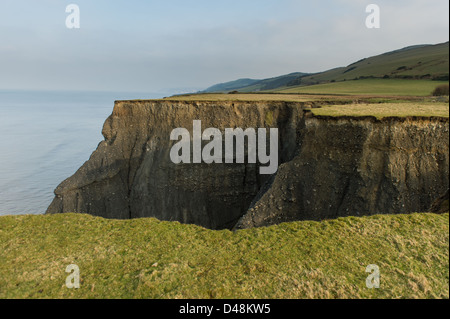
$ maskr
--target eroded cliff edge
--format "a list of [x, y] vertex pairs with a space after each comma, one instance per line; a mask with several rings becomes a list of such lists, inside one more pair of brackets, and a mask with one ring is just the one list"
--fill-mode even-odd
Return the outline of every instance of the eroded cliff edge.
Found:
[[448, 189], [449, 137], [448, 119], [434, 118], [387, 118], [380, 121], [374, 118], [349, 118], [317, 117], [306, 120], [298, 155], [291, 161], [281, 165], [274, 179], [257, 195], [247, 214], [237, 223], [236, 228], [244, 228], [267, 225], [296, 220], [320, 220], [348, 216], [358, 216], [372, 214], [392, 214], [428, 211], [433, 201]]
[[[62, 182], [55, 190], [55, 197], [46, 213], [74, 212], [119, 219], [147, 217], [191, 223], [214, 229], [258, 227], [288, 221], [309, 219], [318, 220], [342, 216], [387, 213], [405, 213], [426, 211], [434, 200], [448, 189], [449, 142], [448, 119], [438, 118], [393, 118], [380, 121], [374, 118], [333, 118], [313, 117], [306, 111], [303, 102], [224, 102], [155, 100], [151, 101], [118, 101], [103, 128], [104, 139], [86, 163], [71, 177]], [[259, 175], [258, 164], [172, 164], [169, 153], [174, 141], [170, 141], [170, 133], [175, 128], [183, 127], [192, 132], [192, 120], [201, 120], [203, 129], [214, 127], [223, 131], [227, 128], [279, 128], [279, 171], [271, 176]]]
[[54, 200], [46, 213], [77, 212], [91, 214], [104, 217], [124, 219], [142, 217], [155, 217], [162, 220], [169, 220], [191, 223], [214, 229], [231, 228], [246, 211], [267, 178], [259, 174], [258, 164], [173, 164], [170, 159], [170, 149], [175, 142], [170, 140], [170, 132], [176, 128], [186, 128], [192, 133], [193, 120], [201, 120], [203, 129], [211, 127], [222, 129], [240, 127], [247, 128], [280, 127], [279, 162], [289, 160], [293, 157], [299, 133], [297, 130], [303, 117], [302, 106], [298, 103], [272, 102], [207, 102], [159, 101], [116, 101], [112, 115], [106, 120], [102, 132], [105, 138], [91, 157], [74, 175], [63, 182], [56, 188]]

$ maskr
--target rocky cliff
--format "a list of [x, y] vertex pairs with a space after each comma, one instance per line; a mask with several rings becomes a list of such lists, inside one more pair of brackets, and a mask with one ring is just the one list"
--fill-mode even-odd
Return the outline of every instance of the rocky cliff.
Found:
[[353, 215], [358, 216], [370, 214], [390, 214], [428, 211], [433, 201], [447, 189], [449, 172], [449, 128], [447, 119], [418, 118], [388, 118], [380, 121], [370, 117], [364, 118], [323, 118], [317, 117], [306, 119], [297, 155], [289, 162], [281, 165], [278, 172], [257, 196], [246, 214], [237, 224], [235, 228], [243, 228], [268, 225], [295, 220], [321, 220]]
[[214, 229], [231, 228], [247, 210], [253, 199], [267, 179], [267, 176], [260, 175], [258, 164], [174, 164], [170, 159], [170, 149], [176, 141], [170, 141], [171, 131], [176, 128], [186, 128], [192, 132], [193, 120], [202, 120], [202, 128], [250, 128], [279, 127], [280, 144], [279, 163], [292, 159], [297, 143], [298, 127], [303, 115], [301, 104], [280, 102], [267, 103], [257, 102], [219, 102], [133, 101], [116, 102], [112, 115], [106, 120], [102, 132], [105, 138], [91, 157], [74, 175], [60, 184], [55, 191], [55, 198], [46, 213], [82, 212], [104, 217], [125, 219], [151, 216], [163, 220], [171, 220], [195, 224]]
[[[55, 190], [55, 197], [46, 213], [76, 212], [121, 219], [147, 217], [191, 223], [214, 229], [258, 227], [288, 221], [309, 219], [318, 220], [342, 216], [387, 213], [407, 213], [427, 210], [433, 201], [448, 189], [449, 142], [448, 119], [436, 118], [392, 118], [379, 121], [374, 118], [332, 118], [314, 117], [304, 109], [305, 103], [272, 101], [258, 102], [226, 102], [153, 100], [149, 101], [118, 101], [103, 128], [104, 139], [86, 163], [71, 177], [61, 183]], [[169, 152], [175, 141], [170, 140], [170, 132], [176, 128], [186, 128], [192, 132], [193, 120], [201, 120], [203, 129], [213, 127], [223, 131], [227, 128], [279, 128], [279, 171], [271, 176], [259, 174], [259, 164], [179, 164], [171, 163]]]

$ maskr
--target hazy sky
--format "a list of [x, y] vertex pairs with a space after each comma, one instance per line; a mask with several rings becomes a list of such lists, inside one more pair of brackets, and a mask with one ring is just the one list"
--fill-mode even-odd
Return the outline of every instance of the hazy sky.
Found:
[[[155, 1], [133, 0], [0, 0], [0, 89], [88, 90], [170, 92], [175, 88], [202, 89], [214, 84], [246, 77], [259, 79], [294, 72], [316, 72], [347, 65], [360, 59], [415, 44], [432, 44], [449, 41], [449, 0], [322, 0], [318, 1], [288, 0], [162, 0]], [[381, 29], [367, 29], [365, 25], [367, 4], [378, 4], [381, 10]], [[66, 6], [73, 3], [80, 7], [80, 29], [66, 29]]]

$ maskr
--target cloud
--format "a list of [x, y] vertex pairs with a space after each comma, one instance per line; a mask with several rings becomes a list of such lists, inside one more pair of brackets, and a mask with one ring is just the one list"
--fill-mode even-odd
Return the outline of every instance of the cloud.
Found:
[[[140, 13], [135, 17], [110, 13], [99, 22], [94, 19], [95, 15], [83, 6], [82, 29], [72, 30], [54, 26], [56, 10], [52, 6], [50, 22], [41, 26], [34, 21], [27, 24], [14, 25], [13, 21], [8, 20], [8, 25], [0, 24], [0, 60], [2, 64], [2, 73], [0, 77], [0, 88], [73, 89], [156, 91], [174, 87], [206, 87], [212, 84], [244, 77], [263, 78], [299, 71], [304, 72], [315, 72], [346, 65], [362, 58], [410, 45], [448, 41], [448, 2], [444, 0], [412, 0], [384, 1], [346, 0], [313, 2], [295, 1], [275, 2], [267, 0], [260, 3], [258, 14], [248, 11], [237, 13], [235, 18], [230, 16], [230, 11], [223, 17], [215, 6], [205, 8], [201, 15], [208, 17], [204, 24], [195, 22], [199, 14], [189, 10], [188, 6], [178, 10], [175, 18], [171, 12], [159, 11], [162, 16]], [[365, 27], [365, 6], [372, 2], [378, 3], [381, 8], [381, 30], [370, 30]], [[215, 8], [213, 18], [206, 14]], [[133, 13], [133, 8], [127, 7], [127, 13]], [[123, 19], [111, 25], [119, 17]]]

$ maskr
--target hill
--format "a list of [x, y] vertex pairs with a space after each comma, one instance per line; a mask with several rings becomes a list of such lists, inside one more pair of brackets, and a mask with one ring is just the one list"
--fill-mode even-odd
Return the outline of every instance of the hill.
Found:
[[[411, 46], [372, 57], [362, 59], [345, 67], [339, 67], [323, 72], [313, 74], [297, 73], [293, 73], [279, 77], [252, 82], [228, 82], [237, 85], [219, 86], [213, 86], [203, 92], [228, 92], [233, 90], [241, 92], [253, 92], [268, 91], [283, 92], [282, 90], [294, 88], [294, 91], [286, 91], [292, 93], [297, 92], [295, 88], [314, 85], [355, 80], [374, 79], [426, 80], [444, 81], [448, 81], [449, 77], [449, 42], [433, 45], [419, 45]], [[429, 84], [425, 90], [429, 90], [429, 85], [434, 86], [434, 84]], [[387, 86], [394, 82], [385, 82]], [[357, 91], [360, 94], [365, 92]], [[225, 88], [231, 88], [226, 91]]]
[[260, 81], [261, 80], [249, 79], [240, 79], [238, 80], [232, 81], [224, 83], [217, 84], [212, 86], [206, 90], [202, 91], [203, 93], [216, 92], [226, 92], [239, 89], [243, 87], [246, 87], [254, 84]]
[[[428, 214], [388, 215], [365, 217], [350, 217], [320, 222], [293, 222], [270, 227], [236, 231], [214, 231], [191, 225], [183, 225], [176, 222], [161, 222], [151, 218], [120, 221], [79, 214], [68, 214], [0, 217], [0, 298], [188, 298], [249, 298], [266, 299], [291, 298], [449, 298], [449, 217], [448, 213], [443, 215]], [[68, 289], [65, 285], [67, 275], [65, 268], [74, 263], [80, 268], [80, 289]], [[368, 289], [366, 267], [374, 263], [380, 268], [380, 289]]]
[[303, 86], [285, 87], [274, 90], [271, 92], [287, 94], [325, 94], [348, 95], [357, 95], [398, 96], [430, 96], [436, 87], [449, 82], [442, 81], [420, 80], [392, 79], [361, 79], [359, 80], [354, 80], [319, 84], [313, 85]]
[[289, 74], [262, 80], [242, 79], [224, 83], [218, 84], [198, 93], [218, 93], [222, 92], [226, 93], [234, 90], [242, 92], [255, 92], [275, 89], [286, 85], [299, 77], [307, 75], [307, 73], [296, 72]]
[[311, 85], [316, 84], [360, 79], [375, 78], [416, 79], [422, 79], [448, 81], [449, 67], [449, 42], [435, 45], [425, 45], [413, 46], [397, 50], [361, 60], [344, 67], [334, 69], [324, 72], [298, 78], [294, 81], [288, 84], [289, 86], [298, 85]]

